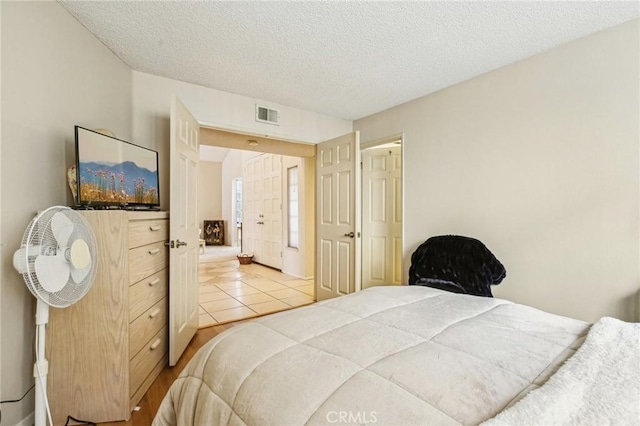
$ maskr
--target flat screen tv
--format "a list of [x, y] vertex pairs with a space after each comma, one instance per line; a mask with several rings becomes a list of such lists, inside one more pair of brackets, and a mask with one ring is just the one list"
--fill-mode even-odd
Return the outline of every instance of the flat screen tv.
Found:
[[158, 152], [75, 125], [77, 192], [76, 202], [77, 206], [101, 208], [115, 206], [125, 208], [146, 208], [155, 209], [159, 207]]

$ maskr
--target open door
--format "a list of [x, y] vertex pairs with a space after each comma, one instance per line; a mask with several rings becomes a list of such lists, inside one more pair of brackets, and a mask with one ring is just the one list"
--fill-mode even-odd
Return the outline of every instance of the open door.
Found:
[[362, 261], [362, 288], [383, 285], [400, 285], [402, 280], [402, 208], [403, 204], [402, 195], [402, 158], [400, 145], [390, 146], [374, 147], [362, 152]]
[[170, 129], [170, 237], [169, 263], [170, 271], [169, 296], [169, 365], [174, 366], [197, 331], [198, 325], [198, 253], [199, 249], [197, 211], [197, 181], [199, 165], [199, 126], [197, 121], [180, 100], [174, 97], [171, 108]]
[[354, 292], [360, 289], [360, 202], [360, 175], [359, 170], [360, 160], [359, 132], [354, 132], [316, 145], [316, 270], [315, 274], [316, 296], [318, 301]]

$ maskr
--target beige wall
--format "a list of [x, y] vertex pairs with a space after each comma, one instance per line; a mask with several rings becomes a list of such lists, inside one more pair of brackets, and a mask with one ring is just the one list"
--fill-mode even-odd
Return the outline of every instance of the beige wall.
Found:
[[452, 233], [473, 236], [483, 241], [506, 266], [507, 278], [494, 290], [495, 295], [564, 315], [593, 321], [606, 314], [628, 320], [638, 320], [640, 206], [639, 201], [639, 119], [639, 20], [634, 20], [386, 111], [355, 121], [354, 128], [361, 131], [362, 142], [405, 132], [405, 214], [404, 259], [408, 269], [411, 252], [429, 236]]
[[[34, 321], [34, 298], [28, 291], [22, 279], [14, 270], [11, 263], [12, 254], [19, 247], [25, 228], [36, 211], [58, 204], [68, 205], [71, 199], [65, 176], [66, 169], [74, 160], [74, 124], [90, 128], [108, 128], [121, 138], [129, 140], [131, 133], [131, 96], [132, 74], [130, 69], [55, 2], [0, 2], [2, 41], [2, 141], [2, 191], [2, 272], [1, 301], [2, 330], [1, 399], [19, 398], [32, 384]], [[20, 403], [2, 405], [2, 424], [14, 425], [33, 411], [33, 391]]]
[[[218, 220], [222, 219], [222, 162], [201, 161], [200, 165], [198, 183], [198, 212], [199, 224], [202, 228], [204, 220]], [[204, 230], [201, 237], [204, 238]], [[225, 240], [228, 237], [225, 235]]]

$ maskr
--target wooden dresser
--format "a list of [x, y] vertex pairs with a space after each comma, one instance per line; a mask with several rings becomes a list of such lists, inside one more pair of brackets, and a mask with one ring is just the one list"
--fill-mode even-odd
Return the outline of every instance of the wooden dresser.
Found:
[[47, 357], [49, 361], [48, 395], [55, 424], [65, 424], [68, 415], [95, 423], [130, 419], [130, 413], [168, 362], [168, 339], [167, 327], [168, 317], [168, 248], [163, 244], [168, 241], [169, 225], [167, 212], [81, 211], [91, 225], [97, 238], [98, 252], [98, 270], [93, 286], [84, 298], [69, 308], [59, 309], [52, 308], [47, 329]]

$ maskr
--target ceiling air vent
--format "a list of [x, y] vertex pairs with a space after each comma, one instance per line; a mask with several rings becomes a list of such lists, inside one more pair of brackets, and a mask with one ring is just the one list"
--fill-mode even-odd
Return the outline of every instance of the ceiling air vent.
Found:
[[256, 103], [256, 121], [270, 124], [279, 125], [279, 111], [258, 105]]

